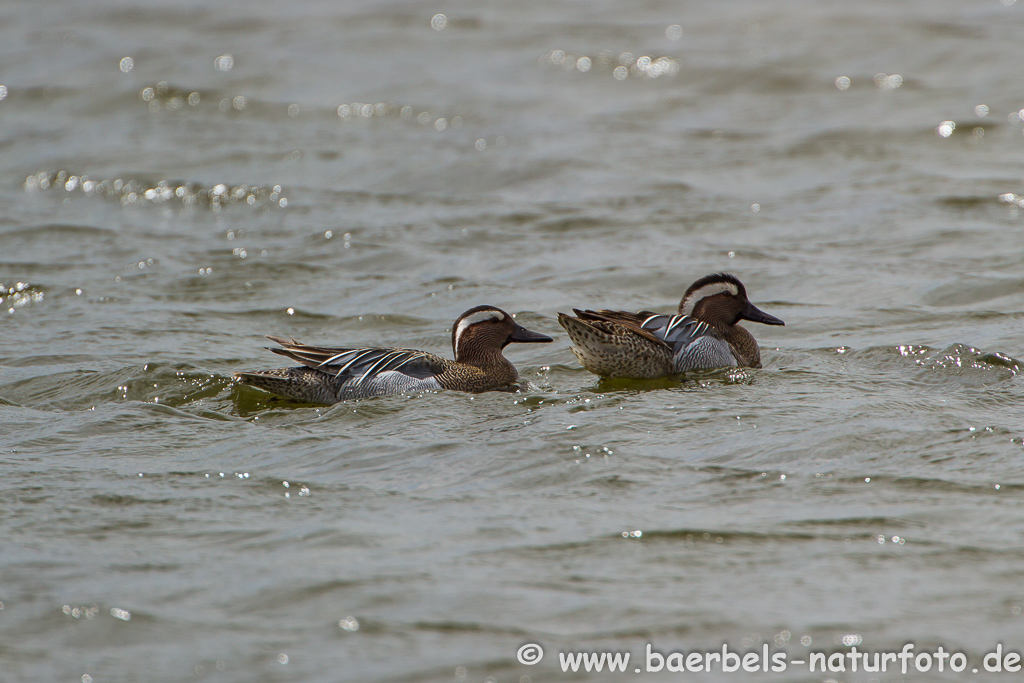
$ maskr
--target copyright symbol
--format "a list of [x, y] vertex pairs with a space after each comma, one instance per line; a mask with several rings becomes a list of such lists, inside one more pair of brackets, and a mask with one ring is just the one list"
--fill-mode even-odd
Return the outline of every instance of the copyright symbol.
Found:
[[528, 643], [519, 648], [517, 652], [517, 658], [520, 663], [524, 665], [534, 665], [540, 662], [544, 656], [544, 652], [540, 644]]

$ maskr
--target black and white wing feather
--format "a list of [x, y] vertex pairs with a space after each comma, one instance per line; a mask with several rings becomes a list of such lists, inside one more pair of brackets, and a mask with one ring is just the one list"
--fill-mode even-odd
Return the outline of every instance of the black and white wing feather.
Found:
[[671, 347], [674, 364], [677, 372], [684, 372], [696, 369], [731, 366], [737, 366], [737, 360], [728, 342], [715, 330], [706, 323], [685, 315], [669, 315], [649, 314], [640, 324], [640, 328], [667, 344]]
[[271, 348], [273, 352], [290, 358], [313, 370], [329, 375], [337, 392], [337, 400], [342, 400], [417, 391], [442, 389], [435, 376], [444, 371], [449, 362], [438, 356], [423, 351], [388, 348], [341, 348], [309, 346], [290, 339], [268, 336], [273, 341], [280, 344], [282, 348]]

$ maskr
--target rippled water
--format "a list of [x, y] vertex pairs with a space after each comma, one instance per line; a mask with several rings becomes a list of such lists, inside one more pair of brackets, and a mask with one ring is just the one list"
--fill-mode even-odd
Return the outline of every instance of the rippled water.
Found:
[[[811, 651], [898, 650], [906, 643], [964, 651], [975, 666], [996, 643], [1023, 648], [1024, 399], [1017, 358], [1024, 358], [1024, 238], [1020, 72], [1024, 8], [1014, 2], [760, 3], [334, 3], [292, 3], [9, 3], [0, 10], [0, 518], [0, 680], [137, 681], [484, 681], [562, 680], [557, 652], [623, 650], [780, 649], [794, 659]], [[449, 354], [450, 323], [469, 306], [496, 304], [557, 342], [508, 348], [528, 385], [522, 393], [432, 394], [311, 408], [233, 384], [233, 371], [275, 366], [264, 333], [329, 344], [401, 345]], [[574, 306], [672, 310], [691, 280], [724, 269], [742, 278], [754, 302], [788, 326], [754, 326], [766, 367], [650, 383], [602, 381], [580, 369], [554, 316]], [[540, 643], [548, 654], [534, 667], [515, 661], [523, 643]]]

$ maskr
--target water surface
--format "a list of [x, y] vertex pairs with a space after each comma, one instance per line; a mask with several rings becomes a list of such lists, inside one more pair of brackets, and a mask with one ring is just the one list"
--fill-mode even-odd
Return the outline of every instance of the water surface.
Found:
[[[310, 0], [285, 4], [7, 3], [0, 17], [0, 454], [0, 680], [164, 681], [476, 681], [559, 680], [558, 651], [631, 650], [782, 649], [794, 659], [810, 651], [899, 650], [905, 643], [965, 651], [975, 666], [996, 645], [1024, 648], [1022, 402], [1024, 252], [1020, 70], [1024, 16], [1015, 2], [715, 3], [333, 3]], [[274, 366], [264, 333], [327, 344], [401, 345], [449, 354], [451, 323], [464, 309], [493, 303], [557, 342], [508, 348], [526, 383], [522, 393], [428, 394], [311, 408], [233, 384], [232, 372]], [[786, 327], [749, 326], [761, 342], [764, 369], [711, 372], [664, 383], [603, 382], [578, 367], [555, 315], [576, 306], [672, 311], [689, 282], [717, 270], [737, 274], [758, 306], [786, 321]], [[527, 668], [514, 655], [524, 642], [544, 645], [545, 661]]]

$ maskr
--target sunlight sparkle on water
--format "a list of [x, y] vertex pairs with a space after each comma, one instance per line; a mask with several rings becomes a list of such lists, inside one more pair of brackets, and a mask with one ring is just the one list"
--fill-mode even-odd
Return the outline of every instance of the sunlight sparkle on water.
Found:
[[183, 206], [198, 206], [218, 210], [228, 205], [243, 203], [256, 208], [267, 205], [287, 206], [287, 200], [281, 196], [282, 188], [276, 184], [272, 189], [258, 186], [218, 184], [208, 188], [195, 183], [179, 183], [163, 180], [155, 182], [133, 179], [93, 180], [84, 175], [74, 175], [62, 170], [55, 173], [42, 171], [27, 177], [23, 187], [28, 191], [46, 190], [53, 191], [61, 190], [68, 193], [81, 193], [87, 196], [97, 196], [118, 202], [123, 206], [142, 204], [162, 204], [179, 200]]
[[1018, 208], [1024, 208], [1024, 195], [1018, 195], [1014, 193], [1005, 193], [998, 196], [1000, 202], [1011, 204]]
[[[539, 59], [541, 65], [558, 67], [567, 72], [577, 71], [583, 73], [597, 69], [605, 73], [604, 69], [611, 67], [613, 79], [620, 80], [626, 79], [632, 70], [633, 75], [652, 79], [676, 74], [680, 69], [680, 63], [677, 59], [665, 56], [654, 58], [645, 54], [636, 59], [631, 52], [621, 52], [616, 59], [615, 53], [607, 50], [603, 51], [595, 57], [571, 54], [556, 48]], [[618, 65], [612, 66], [616, 60]]]
[[903, 77], [897, 74], [888, 75], [884, 73], [879, 73], [874, 76], [874, 81], [877, 87], [883, 90], [894, 90], [900, 88], [903, 83]]
[[44, 297], [44, 292], [36, 289], [27, 282], [19, 282], [12, 286], [6, 286], [0, 282], [0, 307], [6, 307], [8, 314], [13, 314], [17, 308], [25, 306], [31, 303], [37, 303], [42, 301]]
[[679, 71], [680, 67], [679, 61], [675, 59], [667, 57], [659, 57], [653, 60], [647, 56], [641, 56], [636, 62], [633, 68], [635, 72], [648, 78], [658, 78], [662, 76], [673, 76]]
[[234, 57], [230, 54], [224, 54], [217, 57], [214, 61], [214, 67], [217, 71], [226, 72], [231, 70], [234, 65]]

